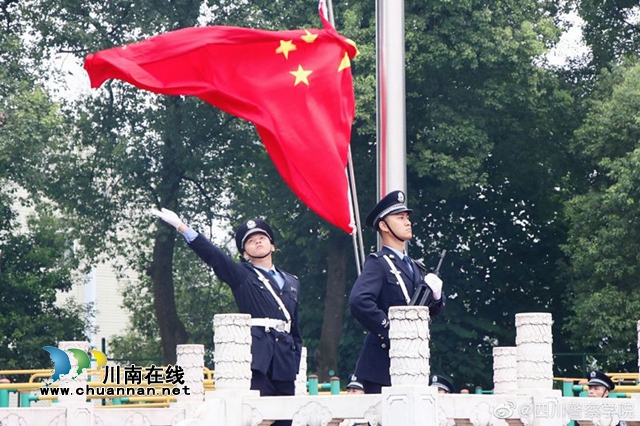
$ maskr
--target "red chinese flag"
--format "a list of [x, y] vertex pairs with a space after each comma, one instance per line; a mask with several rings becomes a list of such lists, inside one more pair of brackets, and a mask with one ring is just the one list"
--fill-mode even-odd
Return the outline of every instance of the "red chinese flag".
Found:
[[167, 95], [193, 95], [229, 113], [253, 122], [269, 154], [282, 177], [297, 196], [314, 211], [329, 222], [351, 233], [352, 223], [349, 205], [346, 169], [351, 128], [355, 108], [350, 61], [357, 53], [356, 47], [324, 20], [325, 29], [277, 31], [217, 26], [180, 29], [132, 44], [87, 55], [84, 66], [89, 75], [92, 87], [96, 88], [109, 78], [120, 79], [140, 88]]

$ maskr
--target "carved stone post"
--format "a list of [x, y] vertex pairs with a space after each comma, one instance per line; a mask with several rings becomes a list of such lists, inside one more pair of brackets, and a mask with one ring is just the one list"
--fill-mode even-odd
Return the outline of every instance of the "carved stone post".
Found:
[[401, 306], [389, 308], [390, 329], [389, 333], [390, 341], [390, 363], [391, 387], [382, 387], [382, 425], [411, 425], [436, 426], [437, 400], [437, 394], [435, 388], [428, 386], [428, 382], [430, 371], [429, 363], [430, 355], [429, 311], [427, 307], [419, 306]]
[[186, 395], [186, 392], [182, 391], [177, 397], [177, 402], [203, 401], [204, 393], [204, 376], [203, 372], [204, 366], [204, 345], [196, 344], [191, 345], [177, 345], [177, 357], [176, 366], [182, 367], [184, 374], [184, 385], [177, 385], [187, 387], [190, 395]]
[[214, 316], [214, 343], [215, 351], [214, 355], [215, 369], [214, 375], [216, 390], [236, 389], [249, 390], [251, 381], [251, 327], [250, 322], [251, 316], [247, 314], [220, 314]]
[[307, 348], [302, 346], [301, 355], [301, 359], [299, 369], [296, 379], [295, 384], [295, 395], [307, 395]]
[[213, 317], [214, 333], [215, 391], [205, 393], [205, 402], [188, 424], [199, 425], [209, 424], [246, 426], [261, 423], [260, 413], [244, 413], [243, 398], [259, 396], [259, 392], [250, 390], [252, 373], [251, 368], [251, 345], [252, 341], [251, 332], [251, 316], [247, 314], [218, 314]]
[[517, 347], [493, 347], [493, 354], [494, 384], [494, 394], [510, 394], [517, 390], [518, 386], [517, 351]]
[[70, 373], [61, 376], [59, 382], [59, 388], [69, 388], [68, 396], [60, 393], [58, 398], [60, 406], [64, 406], [67, 410], [67, 419], [73, 419], [74, 425], [83, 426], [93, 425], [94, 420], [92, 404], [86, 402], [87, 376], [86, 368], [78, 375], [78, 361], [73, 352], [69, 349], [76, 349], [85, 352], [88, 358], [89, 343], [82, 341], [68, 341], [59, 343], [58, 348], [65, 351], [68, 355], [71, 366]]
[[561, 390], [553, 390], [552, 324], [552, 315], [548, 313], [522, 313], [516, 315], [517, 374], [518, 382], [517, 394], [532, 397], [533, 408], [545, 406], [549, 407], [546, 413], [541, 415], [536, 409], [521, 413], [521, 420], [523, 424], [533, 426], [560, 426], [566, 424], [563, 414]]
[[548, 313], [521, 313], [516, 315], [517, 372], [519, 389], [552, 389], [553, 383], [552, 328], [552, 315]]
[[430, 358], [430, 351], [429, 312], [428, 308], [419, 306], [392, 307], [389, 312], [390, 328], [389, 334], [390, 342], [390, 372], [392, 385], [411, 385], [415, 384], [428, 386], [430, 370], [429, 362]]

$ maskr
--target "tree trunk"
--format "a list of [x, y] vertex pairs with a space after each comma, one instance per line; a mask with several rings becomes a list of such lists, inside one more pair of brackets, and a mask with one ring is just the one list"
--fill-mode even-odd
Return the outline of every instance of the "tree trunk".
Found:
[[[160, 333], [164, 364], [176, 364], [176, 345], [186, 343], [188, 338], [186, 330], [177, 313], [173, 277], [173, 255], [176, 237], [175, 231], [163, 223], [159, 223], [154, 246], [152, 263], [150, 271], [154, 292], [154, 306]], [[166, 119], [163, 131], [163, 138], [164, 144], [161, 150], [161, 160], [160, 179], [156, 190], [162, 206], [179, 213], [180, 186], [186, 165], [183, 159], [186, 155], [181, 132], [183, 122], [182, 109], [183, 101], [178, 97], [171, 97], [167, 96], [162, 98], [166, 109]]]
[[318, 374], [321, 381], [328, 381], [330, 377], [329, 371], [337, 372], [338, 347], [342, 332], [345, 297], [347, 261], [349, 257], [349, 238], [344, 234], [333, 230], [329, 236], [327, 263], [327, 280], [324, 311], [324, 316], [320, 340], [315, 355], [318, 366]]
[[176, 345], [187, 343], [188, 335], [184, 326], [177, 314], [175, 299], [173, 277], [173, 252], [175, 244], [175, 232], [164, 225], [160, 225], [154, 245], [152, 263], [150, 269], [150, 275], [153, 283], [154, 299], [154, 306], [160, 333], [164, 365], [176, 363]]

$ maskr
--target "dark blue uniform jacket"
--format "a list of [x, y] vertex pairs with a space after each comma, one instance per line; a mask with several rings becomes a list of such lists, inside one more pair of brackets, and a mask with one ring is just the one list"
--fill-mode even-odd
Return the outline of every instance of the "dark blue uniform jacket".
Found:
[[[384, 386], [390, 386], [389, 330], [388, 311], [391, 306], [407, 306], [405, 298], [396, 276], [392, 273], [389, 265], [383, 256], [387, 254], [401, 275], [410, 298], [427, 273], [414, 262], [412, 264], [414, 273], [412, 277], [406, 264], [391, 250], [384, 247], [382, 250], [367, 257], [361, 274], [356, 281], [352, 289], [349, 300], [351, 312], [368, 331], [367, 335], [356, 366], [355, 375], [360, 379], [380, 384]], [[436, 316], [443, 311], [446, 297], [443, 293], [440, 301], [436, 302], [430, 297], [428, 301], [431, 317]]]
[[254, 318], [267, 318], [287, 320], [271, 293], [259, 278], [256, 271], [268, 279], [275, 292], [281, 299], [291, 316], [291, 333], [279, 332], [273, 329], [266, 333], [264, 327], [255, 326], [251, 328], [252, 340], [252, 361], [251, 368], [269, 376], [272, 380], [285, 381], [294, 381], [299, 369], [302, 344], [302, 339], [298, 324], [298, 310], [300, 287], [297, 277], [280, 270], [285, 280], [282, 291], [275, 280], [262, 270], [254, 267], [248, 262], [237, 263], [202, 235], [198, 233], [198, 237], [189, 244], [202, 260], [212, 267], [216, 275], [231, 287], [239, 312], [249, 314]]

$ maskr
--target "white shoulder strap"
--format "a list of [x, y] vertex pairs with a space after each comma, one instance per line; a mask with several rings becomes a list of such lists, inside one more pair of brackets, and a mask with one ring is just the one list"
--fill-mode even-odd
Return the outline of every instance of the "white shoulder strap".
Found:
[[411, 300], [408, 294], [408, 292], [404, 281], [399, 270], [396, 268], [394, 264], [389, 257], [386, 254], [382, 256], [386, 260], [390, 267], [391, 271], [396, 277], [406, 300], [407, 305], [409, 305]]
[[284, 304], [280, 298], [273, 289], [273, 288], [269, 280], [263, 275], [254, 267], [253, 268], [257, 275], [260, 281], [265, 285], [272, 295], [283, 312], [285, 316], [288, 323], [292, 322], [291, 321], [291, 316]]

